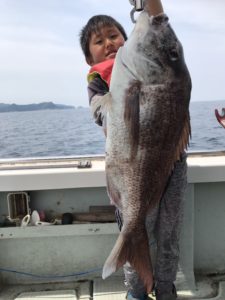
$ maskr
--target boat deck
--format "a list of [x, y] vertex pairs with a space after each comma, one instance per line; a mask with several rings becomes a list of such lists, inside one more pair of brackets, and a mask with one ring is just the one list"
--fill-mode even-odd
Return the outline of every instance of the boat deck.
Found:
[[[201, 153], [189, 155], [188, 160], [188, 190], [186, 196], [184, 222], [181, 241], [181, 257], [180, 262], [185, 273], [179, 272], [176, 284], [179, 300], [188, 299], [204, 299], [225, 300], [225, 284], [224, 218], [225, 204], [224, 200], [225, 188], [225, 152], [213, 155], [201, 154]], [[92, 269], [96, 266], [101, 266], [118, 233], [118, 228], [116, 224], [110, 223], [103, 224], [95, 223], [93, 224], [82, 224], [40, 227], [30, 226], [24, 228], [12, 227], [1, 228], [1, 269], [11, 266], [18, 271], [22, 265], [25, 271], [45, 275], [54, 273], [56, 269], [61, 274], [72, 274], [74, 270], [87, 270]], [[105, 162], [103, 158], [91, 160], [92, 168], [78, 168], [80, 160], [69, 159], [60, 161], [46, 160], [31, 162], [27, 161], [0, 163], [0, 195], [4, 201], [0, 201], [2, 217], [7, 215], [6, 195], [9, 191], [30, 191], [33, 207], [37, 209], [57, 208], [56, 213], [63, 212], [74, 205], [74, 199], [77, 199], [76, 204], [79, 212], [87, 212], [90, 205], [105, 205], [109, 203], [105, 190]], [[1, 272], [0, 277], [0, 300], [60, 300], [64, 299], [69, 300], [89, 299], [94, 300], [125, 300], [126, 292], [122, 277], [115, 276], [103, 281], [99, 271], [98, 278], [75, 278], [74, 281], [57, 283], [48, 282], [48, 283], [29, 281], [24, 277], [20, 278], [16, 271], [12, 271], [12, 274]], [[220, 272], [224, 274], [205, 277], [194, 276], [194, 271], [210, 274]], [[54, 248], [54, 254], [62, 259], [51, 262], [52, 250]], [[45, 243], [45, 248], [43, 248], [43, 238]]]
[[[123, 277], [116, 276], [103, 281], [101, 278], [90, 280], [65, 283], [55, 283], [28, 285], [23, 285], [5, 286], [0, 293], [0, 299], [3, 300], [51, 300], [78, 300], [82, 299], [97, 300], [124, 300], [126, 296], [126, 291], [123, 282]], [[196, 299], [201, 300], [205, 299], [212, 300], [225, 300], [225, 276], [200, 277], [196, 282], [196, 288], [193, 290], [188, 289], [187, 284], [178, 276], [176, 285], [178, 290], [178, 299], [181, 300], [187, 299], [188, 300]], [[154, 299], [153, 295], [149, 296]]]

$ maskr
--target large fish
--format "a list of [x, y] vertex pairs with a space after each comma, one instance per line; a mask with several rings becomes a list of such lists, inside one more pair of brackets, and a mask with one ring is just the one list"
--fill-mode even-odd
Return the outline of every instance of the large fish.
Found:
[[109, 94], [111, 98], [107, 116], [106, 165], [107, 188], [111, 201], [121, 210], [123, 217], [123, 226], [115, 245], [104, 265], [102, 277], [106, 278], [128, 261], [139, 274], [147, 288], [150, 292], [152, 285], [152, 269], [145, 223], [146, 215], [153, 206], [159, 202], [174, 165], [188, 144], [190, 131], [189, 105], [191, 89], [191, 79], [184, 60], [182, 47], [168, 21], [168, 17], [164, 14], [149, 17], [148, 13], [143, 11], [140, 15], [134, 28], [127, 42], [118, 50], [113, 70]]

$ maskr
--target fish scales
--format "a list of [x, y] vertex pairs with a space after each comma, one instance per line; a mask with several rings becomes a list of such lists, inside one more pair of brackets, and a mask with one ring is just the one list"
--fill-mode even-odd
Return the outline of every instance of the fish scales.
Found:
[[190, 133], [189, 103], [191, 92], [191, 79], [184, 60], [182, 47], [170, 25], [165, 14], [150, 18], [147, 12], [141, 12], [133, 31], [124, 46], [120, 48], [117, 54], [113, 70], [110, 88], [110, 103], [107, 114], [106, 167], [107, 190], [111, 201], [121, 210], [123, 217], [123, 227], [115, 245], [105, 263], [102, 276], [106, 278], [127, 262], [139, 273], [148, 291], [152, 289], [153, 279], [151, 261], [145, 224], [146, 214], [159, 202], [175, 163], [188, 144]]

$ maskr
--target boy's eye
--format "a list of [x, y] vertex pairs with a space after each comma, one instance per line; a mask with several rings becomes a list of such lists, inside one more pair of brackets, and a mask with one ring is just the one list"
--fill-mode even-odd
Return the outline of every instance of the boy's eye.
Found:
[[113, 34], [109, 37], [112, 39], [116, 39], [117, 38], [117, 34]]
[[102, 42], [102, 40], [98, 39], [100, 40], [96, 40], [95, 44], [101, 44]]

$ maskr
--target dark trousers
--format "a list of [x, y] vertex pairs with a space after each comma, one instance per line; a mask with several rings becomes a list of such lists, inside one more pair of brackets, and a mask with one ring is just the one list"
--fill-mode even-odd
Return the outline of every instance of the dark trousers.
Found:
[[[183, 203], [184, 195], [187, 183], [187, 165], [186, 161], [187, 155], [183, 153], [181, 160], [176, 163], [173, 171], [170, 177], [164, 193], [159, 204], [146, 216], [146, 227], [148, 235], [150, 252], [153, 258], [154, 278], [155, 282], [175, 282], [178, 267], [179, 255], [179, 237], [183, 214]], [[124, 264], [125, 284], [131, 292], [133, 296], [137, 298], [142, 296], [145, 292], [145, 288], [136, 271], [131, 267], [129, 263]], [[116, 209], [116, 218], [120, 231], [122, 227], [122, 215], [120, 211]]]

